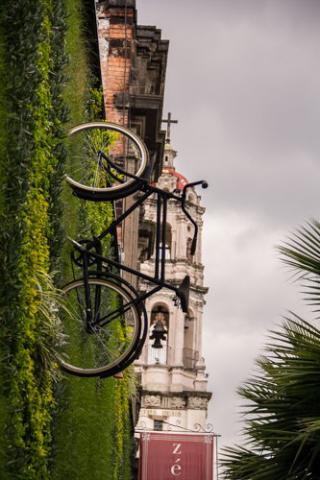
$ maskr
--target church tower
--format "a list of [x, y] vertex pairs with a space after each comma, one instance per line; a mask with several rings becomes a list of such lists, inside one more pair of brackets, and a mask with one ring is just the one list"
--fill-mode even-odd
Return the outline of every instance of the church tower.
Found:
[[[167, 230], [167, 243], [165, 247], [166, 269], [166, 280], [179, 285], [186, 275], [190, 275], [191, 285], [190, 290], [189, 309], [187, 314], [177, 307], [174, 291], [163, 289], [146, 300], [146, 308], [149, 320], [149, 330], [146, 342], [140, 357], [135, 363], [135, 369], [138, 376], [141, 390], [141, 404], [136, 430], [147, 430], [205, 430], [208, 402], [212, 395], [207, 390], [207, 377], [202, 350], [202, 322], [204, 299], [207, 289], [203, 284], [203, 266], [201, 260], [201, 235], [203, 222], [202, 218], [205, 211], [200, 197], [193, 187], [187, 190], [187, 208], [199, 227], [197, 248], [195, 254], [191, 256], [191, 244], [194, 232], [193, 227], [177, 203], [173, 199], [168, 203]], [[154, 270], [154, 248], [156, 209], [156, 202], [151, 197], [144, 204], [139, 235], [140, 268], [143, 273], [151, 275]], [[187, 179], [175, 170], [174, 161], [177, 153], [170, 144], [170, 116], [169, 116], [162, 172], [157, 182], [159, 188], [170, 191], [181, 190], [188, 183]], [[164, 334], [160, 343], [153, 334], [154, 330], [160, 328]], [[139, 289], [144, 292], [152, 287], [144, 280], [140, 282]]]

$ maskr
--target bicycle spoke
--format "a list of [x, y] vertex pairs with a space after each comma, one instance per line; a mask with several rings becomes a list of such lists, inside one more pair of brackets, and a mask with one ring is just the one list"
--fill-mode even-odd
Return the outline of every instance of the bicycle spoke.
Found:
[[[140, 333], [140, 318], [134, 301], [124, 289], [111, 281], [100, 279], [93, 279], [89, 277], [88, 282], [90, 300], [93, 307], [90, 329], [86, 329], [86, 286], [83, 280], [77, 280], [68, 285], [65, 290], [67, 302], [70, 307], [69, 314], [64, 315], [64, 323], [67, 340], [64, 344], [62, 353], [60, 357], [64, 366], [68, 371], [77, 372], [85, 376], [92, 376], [100, 371], [104, 373], [109, 369], [113, 369], [132, 355], [132, 349], [138, 340]], [[102, 322], [102, 318], [107, 320]]]
[[80, 293], [77, 289], [77, 302], [76, 302], [79, 312], [79, 316], [81, 317], [83, 325], [86, 325], [86, 318], [85, 316], [86, 308], [84, 303], [83, 300], [81, 300], [79, 296], [80, 294]]
[[[100, 319], [100, 323], [102, 323], [102, 325], [106, 325], [117, 319], [119, 315], [124, 314], [128, 311], [129, 311], [134, 302], [131, 302], [127, 304], [126, 307], [120, 307], [116, 310], [115, 310], [110, 314], [105, 316]], [[111, 316], [109, 315], [112, 315], [111, 318], [107, 318]]]
[[[100, 297], [100, 299], [98, 307], [98, 311], [97, 309], [96, 300], [95, 303], [95, 308], [93, 317], [93, 321], [92, 324], [95, 325], [100, 325], [101, 324], [100, 313], [102, 306], [105, 307], [107, 306], [104, 304], [103, 303], [103, 299], [102, 301]], [[96, 295], [96, 291], [95, 289], [95, 297]], [[99, 288], [100, 287], [96, 287], [96, 289]]]
[[93, 184], [94, 187], [99, 186], [98, 177], [99, 179], [99, 170], [101, 170], [101, 166], [100, 164], [101, 158], [100, 160], [100, 155], [98, 155], [98, 159], [95, 171], [94, 179]]
[[118, 354], [118, 352], [116, 351], [112, 351], [108, 345], [108, 343], [103, 342], [100, 335], [96, 335], [96, 340], [100, 342], [100, 343], [103, 347], [103, 350], [105, 358], [109, 360], [107, 361], [113, 361], [117, 358]]
[[[136, 178], [144, 175], [148, 166], [149, 158], [147, 149], [140, 137], [127, 128], [105, 122], [91, 122], [71, 128], [67, 143], [69, 160], [68, 165], [67, 181], [80, 197], [84, 193], [86, 199], [97, 200], [96, 192], [113, 199], [115, 195], [119, 197], [121, 192], [131, 193], [133, 187], [138, 189], [139, 185]], [[97, 162], [97, 155], [101, 158], [100, 151], [104, 160]], [[110, 158], [114, 153], [114, 158]]]

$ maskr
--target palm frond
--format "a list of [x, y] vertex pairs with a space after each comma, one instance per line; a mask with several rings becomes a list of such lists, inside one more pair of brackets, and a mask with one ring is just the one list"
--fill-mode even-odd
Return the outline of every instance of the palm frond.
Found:
[[241, 397], [247, 401], [244, 410], [246, 425], [243, 433], [251, 449], [240, 447], [225, 450], [222, 463], [225, 469], [225, 478], [232, 480], [299, 480], [318, 477], [320, 461], [320, 331], [313, 325], [291, 312], [285, 319], [281, 329], [271, 331], [265, 354], [258, 359], [259, 372], [246, 382], [239, 390]]
[[297, 275], [297, 281], [303, 281], [303, 292], [305, 300], [310, 304], [314, 306], [320, 306], [320, 222], [314, 219], [307, 223], [307, 227], [301, 227], [296, 234], [292, 235], [291, 239], [277, 247], [283, 262], [294, 270]]

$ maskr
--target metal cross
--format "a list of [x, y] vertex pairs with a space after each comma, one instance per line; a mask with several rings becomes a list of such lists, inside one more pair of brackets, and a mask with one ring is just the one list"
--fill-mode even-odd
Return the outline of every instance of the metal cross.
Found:
[[163, 123], [167, 123], [166, 139], [166, 143], [170, 143], [170, 125], [173, 123], [178, 123], [178, 120], [171, 120], [171, 112], [168, 113], [168, 118], [162, 120]]

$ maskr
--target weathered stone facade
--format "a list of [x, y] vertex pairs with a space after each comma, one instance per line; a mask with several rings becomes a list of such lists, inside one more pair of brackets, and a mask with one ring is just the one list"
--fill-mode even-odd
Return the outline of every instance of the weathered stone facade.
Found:
[[165, 134], [161, 129], [162, 111], [167, 57], [169, 42], [161, 39], [161, 31], [154, 26], [139, 26], [136, 22], [137, 16], [134, 0], [108, 0], [97, 2], [98, 33], [99, 39], [100, 59], [106, 116], [107, 120], [132, 128], [145, 140], [151, 157], [152, 165], [156, 167], [157, 174], [161, 171]]
[[[193, 234], [191, 224], [173, 201], [168, 205], [168, 223], [170, 243], [166, 249], [166, 279], [178, 285], [187, 274], [191, 277], [190, 309], [187, 315], [177, 308], [172, 291], [163, 290], [146, 301], [146, 307], [151, 323], [153, 314], [159, 306], [166, 309], [168, 328], [168, 340], [162, 351], [154, 353], [148, 340], [136, 365], [136, 370], [141, 382], [141, 405], [138, 428], [153, 428], [156, 420], [191, 429], [197, 424], [205, 426], [208, 402], [211, 396], [207, 389], [207, 377], [202, 352], [202, 314], [206, 289], [203, 285], [203, 266], [201, 262], [201, 240], [202, 218], [204, 211], [197, 193], [192, 189], [188, 195], [188, 207], [199, 226], [198, 248], [194, 257], [190, 256], [190, 242]], [[138, 26], [135, 0], [101, 0], [96, 2], [100, 60], [106, 120], [129, 127], [137, 132], [146, 143], [150, 156], [150, 177], [161, 188], [171, 190], [183, 188], [187, 180], [175, 170], [173, 162], [176, 154], [169, 142], [165, 144], [165, 133], [161, 128], [166, 67], [169, 42], [161, 39], [161, 31], [153, 26]], [[155, 202], [151, 197], [141, 210], [131, 214], [122, 230], [118, 232], [124, 263], [134, 268], [140, 267], [142, 272], [152, 275], [154, 266], [153, 250], [154, 244], [153, 236], [155, 212]], [[137, 285], [135, 276], [125, 275], [128, 280], [143, 291], [150, 286], [143, 280]], [[132, 204], [132, 197], [125, 198], [119, 208], [126, 209]], [[124, 156], [120, 143], [116, 154]]]
[[[201, 262], [201, 245], [202, 219], [205, 209], [201, 206], [200, 197], [193, 187], [187, 193], [187, 208], [199, 226], [198, 241], [195, 255], [191, 256], [190, 247], [193, 235], [193, 227], [175, 200], [169, 202], [167, 215], [166, 280], [177, 285], [189, 274], [191, 282], [189, 310], [186, 315], [176, 304], [175, 294], [170, 290], [163, 289], [146, 300], [146, 307], [149, 319], [149, 336], [157, 315], [160, 311], [168, 334], [162, 349], [154, 349], [149, 338], [135, 367], [141, 379], [141, 407], [137, 429], [172, 429], [175, 424], [177, 429], [182, 428], [193, 430], [197, 424], [206, 427], [207, 406], [212, 394], [207, 391], [207, 377], [204, 360], [202, 356], [202, 318], [205, 294], [208, 290], [203, 284], [203, 266]], [[141, 272], [152, 276], [155, 261], [154, 246], [156, 207], [156, 201], [151, 198], [144, 204], [143, 220], [140, 226], [139, 249]], [[189, 182], [174, 167], [175, 150], [166, 142], [162, 173], [157, 182], [157, 186], [168, 191], [181, 190]], [[140, 281], [140, 288], [143, 292], [151, 286], [145, 281]]]
[[[167, 56], [169, 42], [161, 39], [161, 31], [154, 27], [137, 25], [137, 15], [135, 5], [135, 0], [105, 0], [96, 2], [101, 72], [106, 116], [106, 120], [131, 128], [146, 142], [150, 157], [150, 166], [149, 173], [151, 178], [156, 179], [161, 169], [165, 137], [165, 133], [161, 129], [161, 125]], [[138, 258], [137, 251], [139, 212], [135, 211], [127, 219], [118, 234], [122, 255], [125, 265], [138, 269]], [[132, 203], [132, 197], [125, 198], [120, 209], [127, 209]], [[126, 279], [136, 286], [138, 281], [134, 275], [126, 274]], [[123, 147], [120, 141], [117, 146], [117, 155], [123, 156]]]

